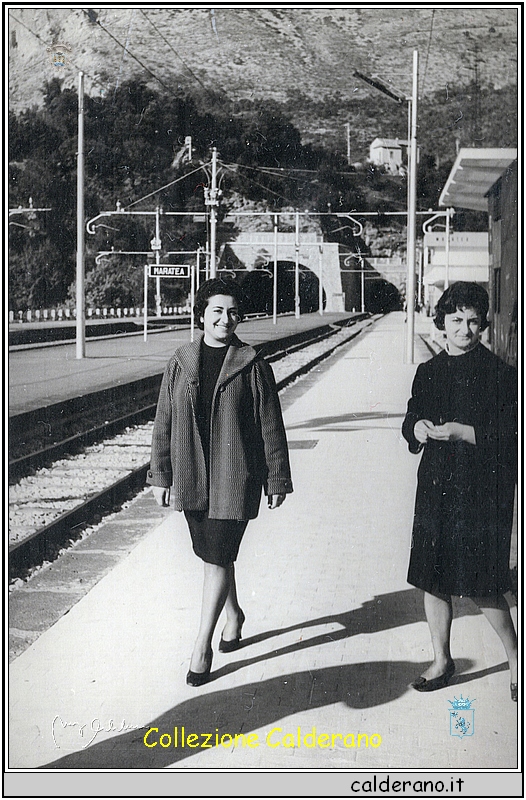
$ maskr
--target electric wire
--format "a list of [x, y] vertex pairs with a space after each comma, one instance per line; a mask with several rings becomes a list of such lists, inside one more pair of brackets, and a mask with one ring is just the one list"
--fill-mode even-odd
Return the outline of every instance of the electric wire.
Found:
[[[291, 172], [304, 173], [308, 174], [319, 175], [321, 170], [319, 169], [306, 169], [287, 167], [281, 167], [279, 168], [264, 166], [255, 167], [236, 163], [234, 164], [230, 164], [231, 167], [241, 167], [245, 169], [253, 170], [268, 175], [279, 178], [283, 178], [289, 180], [294, 180], [304, 182], [307, 180], [292, 175], [284, 174]], [[334, 171], [332, 174], [345, 177], [349, 177], [354, 173], [348, 172]], [[308, 181], [311, 183], [315, 181]]]
[[[294, 206], [295, 204], [292, 200], [285, 195], [280, 193], [276, 192], [251, 178], [247, 176], [249, 181], [255, 185], [263, 189], [267, 192], [274, 195], [279, 198], [286, 201], [291, 205]], [[226, 164], [222, 162], [219, 162], [223, 168], [238, 175], [237, 170], [234, 170], [231, 166]], [[241, 167], [244, 165], [235, 165]]]
[[115, 101], [115, 96], [118, 89], [121, 74], [124, 63], [126, 56], [131, 35], [132, 27], [135, 14], [135, 9], [132, 9], [132, 13], [131, 15], [127, 33], [125, 46], [123, 52], [116, 81], [115, 86], [113, 97]]
[[[133, 59], [155, 80], [173, 96], [179, 99], [177, 93], [175, 92], [145, 64], [136, 56], [132, 53], [129, 47], [126, 51], [129, 56]], [[126, 49], [126, 45], [119, 41], [97, 18], [96, 23], [120, 48]], [[82, 11], [88, 16], [86, 11]]]
[[[154, 29], [160, 37], [168, 46], [174, 54], [181, 62], [192, 76], [209, 95], [212, 99], [215, 97], [213, 90], [208, 88], [203, 82], [192, 70], [172, 46], [168, 39], [163, 35], [149, 16], [148, 16], [143, 9], [139, 9], [145, 18]], [[228, 96], [225, 90], [221, 87], [219, 87], [220, 91], [226, 96]]]
[[189, 172], [184, 175], [177, 178], [165, 185], [142, 197], [132, 202], [124, 207], [124, 209], [128, 209], [146, 199], [162, 191], [192, 175], [204, 168], [205, 166], [209, 166], [211, 162], [209, 162], [205, 165], [201, 165], [195, 169]]
[[421, 94], [424, 94], [425, 83], [428, 64], [430, 50], [432, 38], [435, 9], [433, 9], [432, 12], [428, 43], [424, 70], [422, 82], [421, 87]]
[[[297, 176], [285, 174], [280, 172], [274, 172], [271, 168], [257, 167], [252, 167], [248, 165], [243, 165], [236, 163], [232, 164], [223, 164], [225, 167], [228, 166], [232, 168], [240, 168], [251, 170], [272, 177], [281, 178], [283, 179], [305, 183], [308, 179]], [[310, 173], [318, 174], [318, 171], [312, 170], [307, 171]], [[288, 172], [288, 168], [282, 168], [285, 170]]]
[[[75, 61], [68, 55], [68, 61], [80, 72], [81, 72], [91, 80], [93, 84], [99, 86], [102, 90], [106, 91], [108, 85], [105, 85], [98, 79], [94, 77], [83, 68], [77, 65]], [[12, 19], [23, 27], [37, 39], [48, 48], [52, 46], [53, 42], [49, 43], [44, 40], [39, 34], [34, 31], [27, 25], [10, 12], [10, 15]]]

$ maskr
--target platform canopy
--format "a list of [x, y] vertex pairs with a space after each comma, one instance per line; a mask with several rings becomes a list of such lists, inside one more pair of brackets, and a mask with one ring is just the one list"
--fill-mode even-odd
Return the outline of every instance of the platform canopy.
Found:
[[449, 207], [456, 207], [484, 211], [488, 211], [487, 194], [491, 188], [513, 161], [517, 160], [517, 148], [461, 148], [439, 199], [439, 205]]

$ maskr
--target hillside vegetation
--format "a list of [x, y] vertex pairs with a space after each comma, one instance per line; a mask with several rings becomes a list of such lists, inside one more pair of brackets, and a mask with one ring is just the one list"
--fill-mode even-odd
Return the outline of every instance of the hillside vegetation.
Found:
[[[221, 196], [220, 221], [230, 209], [300, 209], [315, 212], [404, 210], [406, 206], [406, 179], [385, 175], [365, 163], [374, 137], [407, 138], [407, 103], [399, 105], [355, 77], [354, 71], [379, 77], [399, 95], [410, 95], [413, 50], [420, 52], [418, 124], [419, 149], [418, 202], [421, 209], [434, 208], [459, 146], [504, 147], [517, 145], [517, 10], [505, 7], [413, 8], [270, 7], [44, 8], [19, 6], [8, 11], [9, 103], [9, 208], [33, 204], [53, 210], [9, 218], [9, 303], [14, 309], [70, 302], [74, 294], [78, 72], [86, 73], [85, 133], [86, 217], [151, 196], [131, 208], [141, 210], [204, 211], [203, 187], [209, 184], [211, 147], [219, 148]], [[87, 237], [87, 300], [99, 304], [136, 304], [142, 295], [141, 256], [94, 258], [102, 249], [149, 251], [155, 228], [152, 217], [124, 215]], [[192, 250], [206, 243], [205, 226], [188, 216], [162, 219], [163, 250]], [[324, 216], [310, 224], [328, 239], [364, 249], [336, 217]], [[58, 68], [52, 64], [53, 44], [67, 45], [66, 65]], [[234, 223], [219, 222], [218, 245], [235, 235]], [[485, 225], [484, 219], [456, 214], [455, 225]], [[187, 286], [167, 283], [167, 301], [186, 291]], [[192, 162], [185, 161], [182, 152], [186, 135], [192, 137]], [[350, 162], [364, 165], [353, 171], [347, 160], [347, 124], [349, 128]], [[236, 217], [236, 225], [256, 225], [255, 219]], [[403, 219], [391, 224], [403, 228]]]
[[[42, 83], [57, 74], [46, 49], [56, 42], [70, 44], [71, 51], [65, 73], [65, 88], [75, 87], [79, 69], [85, 71], [88, 94], [110, 95], [122, 82], [139, 77], [174, 90], [217, 96], [233, 113], [237, 102], [247, 100], [271, 100], [288, 105], [296, 100], [327, 101], [335, 113], [340, 103], [375, 94], [374, 90], [352, 77], [355, 70], [378, 76], [407, 96], [411, 91], [413, 50], [420, 53], [419, 94], [421, 99], [452, 86], [465, 86], [475, 79], [484, 87], [498, 89], [517, 82], [518, 10], [504, 6], [415, 7], [225, 7], [107, 7], [103, 8], [19, 7], [9, 10], [9, 83], [11, 108], [18, 111], [43, 102]], [[306, 139], [319, 128], [318, 121], [307, 116], [293, 121]], [[335, 128], [325, 113], [320, 121], [329, 136], [342, 140], [343, 132]]]
[[[137, 211], [152, 210], [157, 203], [167, 211], [204, 211], [203, 188], [209, 182], [211, 146], [218, 147], [222, 196], [220, 219], [232, 208], [299, 209], [315, 212], [405, 210], [407, 188], [405, 179], [382, 174], [366, 165], [366, 147], [359, 151], [364, 170], [349, 168], [346, 158], [319, 144], [306, 144], [291, 119], [294, 111], [268, 101], [245, 101], [243, 111], [234, 116], [209, 99], [190, 97], [181, 91], [177, 97], [154, 90], [142, 80], [124, 82], [109, 98], [85, 97], [85, 212], [88, 220], [102, 211], [114, 209], [118, 200], [124, 208], [168, 184], [167, 188], [132, 207]], [[11, 218], [9, 261], [9, 307], [46, 307], [72, 299], [75, 261], [76, 201], [77, 94], [55, 78], [45, 86], [43, 107], [9, 114], [9, 205], [26, 207], [30, 196], [37, 207], [50, 207], [53, 211]], [[458, 121], [441, 92], [422, 109], [419, 142], [421, 153], [418, 180], [418, 205], [423, 209], [437, 206], [438, 197], [453, 162], [459, 126], [467, 126], [474, 139], [476, 133], [489, 147], [514, 145], [514, 91], [510, 88], [499, 90], [498, 115], [494, 110], [495, 93], [480, 93], [477, 107], [486, 109], [475, 122], [466, 114]], [[89, 303], [135, 305], [143, 293], [140, 266], [145, 256], [111, 257], [95, 265], [96, 252], [110, 249], [148, 252], [155, 231], [153, 217], [127, 216], [109, 218], [94, 237], [87, 236], [87, 298]], [[163, 218], [163, 249], [178, 251], [205, 247], [205, 227], [190, 216]], [[378, 103], [363, 97], [355, 111], [357, 118], [382, 127], [374, 133], [402, 136], [396, 114], [400, 109], [385, 98], [385, 113], [378, 118]], [[318, 224], [327, 239], [354, 246], [352, 233], [333, 217], [323, 216]], [[231, 223], [218, 226], [218, 245], [236, 235]], [[192, 136], [192, 162], [181, 158], [185, 137]], [[185, 287], [174, 285], [166, 290], [168, 302], [183, 294]]]

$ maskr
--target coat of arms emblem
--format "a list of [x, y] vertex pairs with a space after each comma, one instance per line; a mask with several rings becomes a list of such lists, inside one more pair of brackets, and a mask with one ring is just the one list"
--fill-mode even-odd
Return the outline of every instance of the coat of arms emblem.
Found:
[[58, 68], [66, 66], [68, 56], [72, 51], [71, 44], [55, 43], [52, 46], [47, 48], [47, 51], [50, 56], [50, 58], [52, 65]]
[[455, 697], [453, 701], [448, 701], [452, 707], [449, 712], [450, 716], [450, 735], [462, 738], [466, 736], [472, 736], [474, 732], [474, 709], [470, 707], [474, 701], [460, 695], [460, 699]]

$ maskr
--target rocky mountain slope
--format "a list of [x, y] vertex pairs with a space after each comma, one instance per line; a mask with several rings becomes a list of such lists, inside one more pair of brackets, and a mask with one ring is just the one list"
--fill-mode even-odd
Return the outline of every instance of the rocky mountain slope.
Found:
[[[181, 89], [215, 97], [235, 111], [240, 101], [268, 98], [295, 109], [302, 97], [307, 103], [331, 100], [334, 105], [377, 92], [353, 76], [354, 70], [378, 76], [401, 94], [411, 93], [413, 49], [419, 50], [419, 93], [422, 98], [449, 85], [467, 85], [473, 81], [498, 89], [517, 82], [517, 52], [518, 10], [504, 7], [415, 8], [345, 8], [316, 6], [311, 8], [201, 7], [138, 8], [132, 4], [128, 7], [79, 8], [10, 8], [9, 13], [9, 105], [15, 112], [42, 103], [43, 82], [59, 75], [67, 86], [77, 85], [79, 69], [85, 71], [86, 90], [91, 96], [111, 94], [125, 79], [140, 75], [171, 92]], [[308, 115], [294, 120], [307, 140], [314, 138], [323, 123], [330, 135], [333, 124]], [[53, 44], [70, 45], [65, 67], [52, 65]]]

